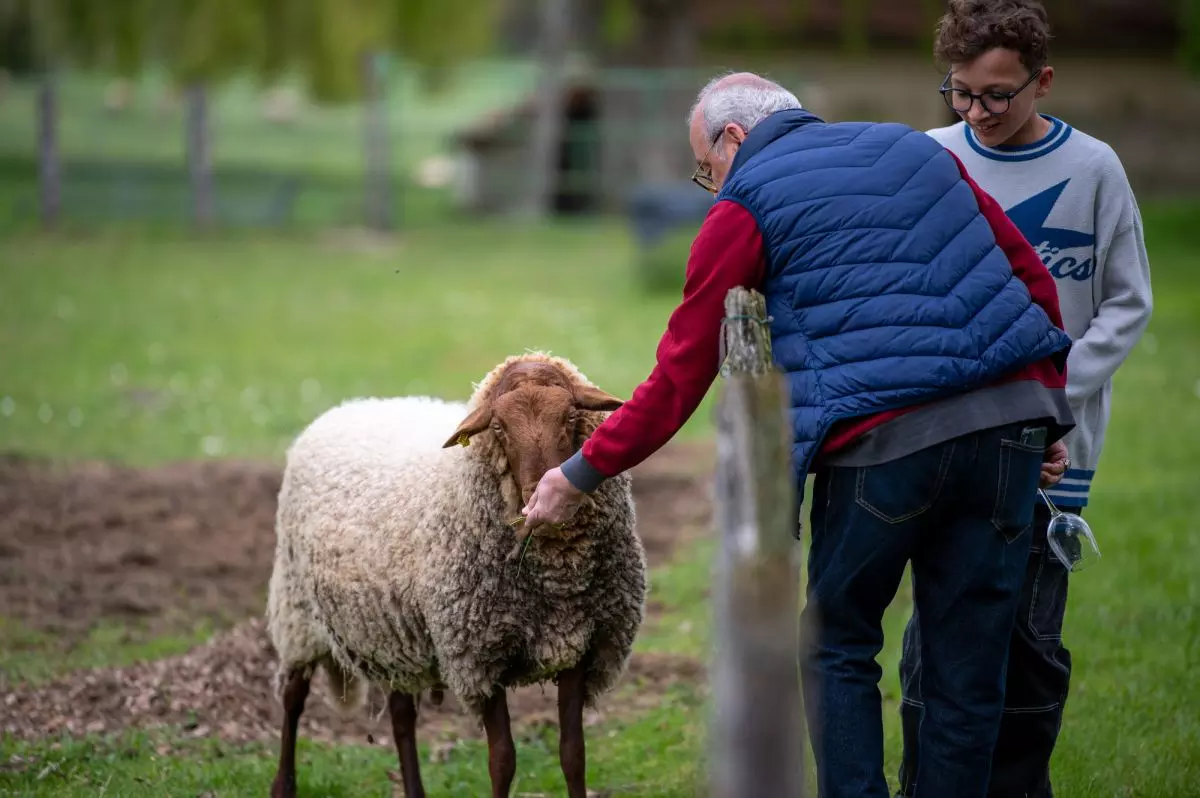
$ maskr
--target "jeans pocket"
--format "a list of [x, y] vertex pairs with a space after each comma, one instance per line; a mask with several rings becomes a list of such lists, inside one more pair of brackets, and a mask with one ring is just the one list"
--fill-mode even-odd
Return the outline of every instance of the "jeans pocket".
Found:
[[1029, 610], [1028, 625], [1030, 633], [1039, 641], [1061, 640], [1067, 600], [1067, 588], [1068, 572], [1048, 548], [1037, 555], [1037, 567], [1033, 582]]
[[855, 502], [863, 509], [888, 524], [899, 524], [917, 517], [930, 509], [937, 500], [945, 481], [955, 444], [951, 443], [934, 449], [923, 450], [884, 464], [856, 468]]
[[995, 503], [992, 516], [992, 524], [1011, 543], [1021, 536], [1030, 526], [1033, 520], [1035, 502], [1045, 447], [1003, 437], [1000, 441]]

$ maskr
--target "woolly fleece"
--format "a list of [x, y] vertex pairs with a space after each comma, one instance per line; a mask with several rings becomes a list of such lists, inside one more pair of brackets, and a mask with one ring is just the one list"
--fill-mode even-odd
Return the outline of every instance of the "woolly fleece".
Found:
[[[302, 432], [289, 449], [277, 514], [277, 547], [268, 600], [268, 628], [279, 657], [276, 691], [295, 668], [310, 675], [319, 663], [326, 670], [334, 696], [346, 709], [362, 702], [366, 680], [412, 695], [444, 683], [467, 709], [477, 714], [497, 685], [512, 686], [549, 681], [559, 672], [585, 661], [587, 704], [612, 687], [623, 672], [645, 613], [646, 569], [644, 549], [635, 532], [635, 512], [629, 475], [607, 480], [580, 509], [576, 526], [585, 533], [572, 540], [536, 536], [520, 558], [512, 556], [516, 538], [510, 523], [523, 505], [501, 448], [490, 431], [476, 434], [467, 447], [441, 447], [468, 413], [488, 398], [505, 368], [520, 359], [553, 363], [574, 381], [591, 385], [571, 362], [539, 352], [510, 357], [487, 373], [467, 404], [424, 397], [355, 399], [327, 411]], [[590, 435], [608, 413], [581, 412], [581, 435]]]

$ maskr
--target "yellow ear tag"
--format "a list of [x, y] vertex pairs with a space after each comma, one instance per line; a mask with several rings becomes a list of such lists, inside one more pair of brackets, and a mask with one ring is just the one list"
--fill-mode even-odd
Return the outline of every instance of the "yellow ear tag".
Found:
[[468, 433], [461, 433], [458, 439], [458, 442], [461, 446], [466, 447], [470, 445], [470, 439]]

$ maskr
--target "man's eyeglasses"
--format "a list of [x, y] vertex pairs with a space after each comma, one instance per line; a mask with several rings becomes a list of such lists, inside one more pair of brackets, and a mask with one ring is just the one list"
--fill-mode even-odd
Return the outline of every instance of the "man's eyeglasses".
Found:
[[957, 113], [964, 114], [968, 113], [975, 101], [979, 101], [984, 110], [993, 115], [1002, 115], [1008, 111], [1012, 100], [1029, 86], [1042, 73], [1042, 68], [1037, 68], [1020, 87], [1010, 92], [995, 92], [973, 93], [963, 89], [950, 87], [946, 85], [952, 74], [948, 72], [939, 90], [948, 106]]
[[711, 173], [711, 166], [710, 161], [715, 145], [724, 132], [723, 128], [713, 140], [702, 162], [697, 167], [691, 179], [698, 185], [710, 193], [714, 194], [719, 193]]

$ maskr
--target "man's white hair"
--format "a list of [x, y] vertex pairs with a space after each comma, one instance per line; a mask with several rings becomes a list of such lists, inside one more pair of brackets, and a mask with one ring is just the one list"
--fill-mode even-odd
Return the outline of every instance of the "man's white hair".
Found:
[[727, 124], [736, 123], [748, 132], [768, 116], [781, 110], [800, 109], [801, 104], [795, 95], [777, 83], [752, 73], [734, 73], [730, 72], [716, 77], [709, 81], [699, 93], [687, 119], [689, 127], [699, 108], [702, 112], [704, 133], [707, 140], [713, 140]]

